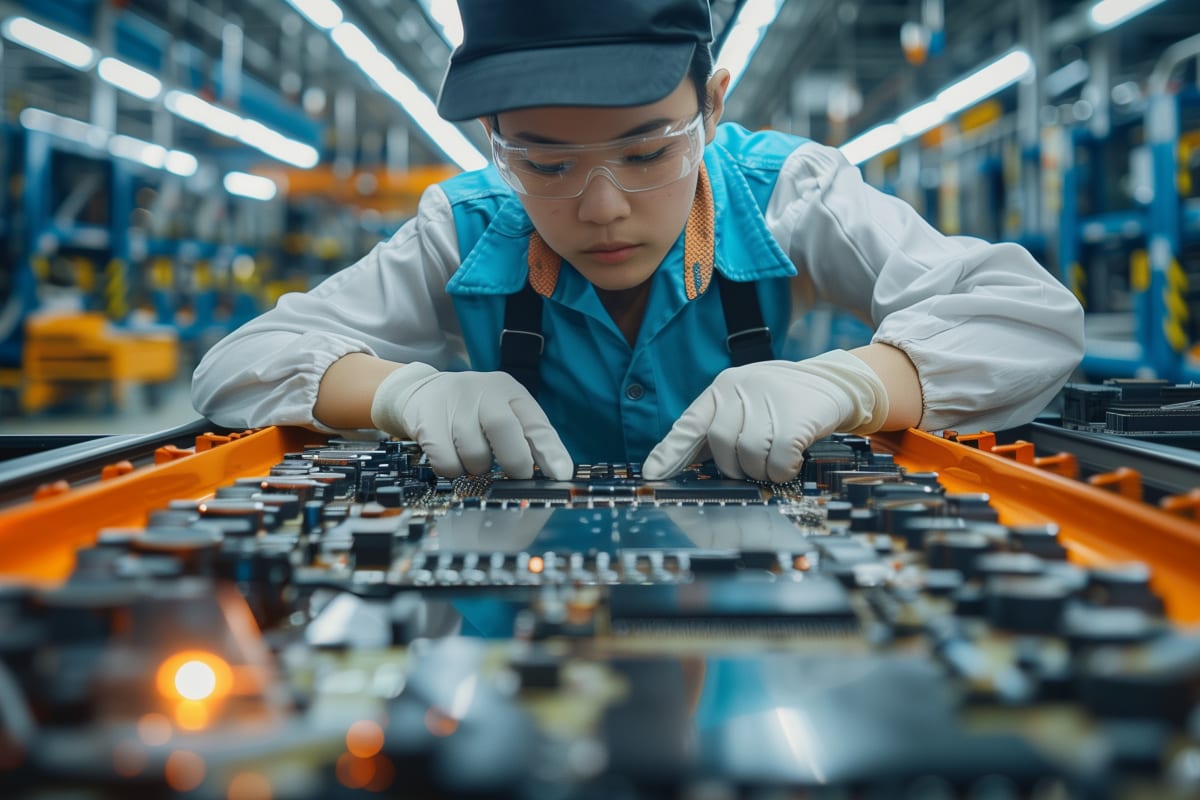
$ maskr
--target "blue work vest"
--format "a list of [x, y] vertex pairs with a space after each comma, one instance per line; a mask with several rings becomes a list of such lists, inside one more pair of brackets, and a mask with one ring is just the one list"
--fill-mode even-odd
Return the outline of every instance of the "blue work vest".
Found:
[[[538, 399], [576, 463], [641, 462], [681, 414], [721, 370], [731, 366], [719, 288], [714, 280], [694, 301], [686, 297], [683, 231], [651, 278], [647, 310], [632, 348], [606, 311], [590, 282], [564, 260], [554, 291], [543, 303], [542, 330], [545, 339]], [[774, 132], [751, 133], [737, 125], [723, 124], [704, 155], [715, 207], [715, 268], [731, 281], [755, 281], [765, 323], [771, 330], [775, 357], [784, 357], [792, 311], [789, 279], [798, 272], [767, 229], [763, 214], [787, 155], [807, 140]], [[460, 175], [442, 184], [453, 211], [462, 263], [447, 285], [464, 337], [473, 371], [500, 370], [500, 341], [507, 296], [519, 291], [527, 280], [529, 237], [534, 228], [516, 195], [492, 167]]]

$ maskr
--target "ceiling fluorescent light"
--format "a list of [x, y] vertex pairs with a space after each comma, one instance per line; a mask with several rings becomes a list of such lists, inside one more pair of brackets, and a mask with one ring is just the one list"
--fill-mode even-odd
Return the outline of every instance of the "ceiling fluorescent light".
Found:
[[1084, 59], [1076, 59], [1047, 75], [1043, 83], [1043, 87], [1047, 96], [1052, 98], [1064, 93], [1068, 90], [1085, 82], [1090, 76], [1090, 66]]
[[1114, 27], [1143, 12], [1161, 3], [1163, 0], [1100, 0], [1089, 10], [1089, 15], [1093, 23], [1102, 31]]
[[164, 104], [169, 111], [181, 117], [229, 138], [238, 140], [280, 161], [302, 168], [311, 168], [319, 162], [319, 152], [310, 145], [290, 138], [253, 119], [245, 118], [189, 93], [173, 90], [164, 97]]
[[104, 148], [108, 138], [108, 133], [97, 127], [85, 122], [56, 114], [40, 109], [30, 107], [23, 109], [19, 116], [20, 124], [27, 129], [57, 136], [61, 138], [97, 148]]
[[223, 181], [225, 189], [231, 194], [258, 200], [266, 201], [275, 197], [278, 191], [277, 186], [271, 179], [246, 173], [234, 171], [226, 174]]
[[900, 144], [904, 139], [904, 135], [899, 125], [895, 123], [886, 123], [873, 128], [844, 144], [839, 148], [845, 157], [853, 164], [860, 164], [879, 154]]
[[463, 31], [461, 19], [455, 0], [420, 0], [427, 13], [445, 42], [452, 48], [458, 47], [463, 39]]
[[114, 157], [136, 162], [155, 169], [163, 169], [184, 177], [194, 174], [198, 168], [198, 161], [194, 156], [183, 151], [169, 150], [159, 145], [121, 134], [111, 135], [100, 127], [88, 123], [35, 108], [30, 107], [22, 110], [19, 116], [20, 123], [27, 129], [50, 134], [87, 145], [101, 151], [106, 151]]
[[301, 168], [312, 168], [319, 162], [319, 152], [309, 145], [289, 138], [255, 120], [245, 119], [237, 136], [239, 140], [277, 159]]
[[727, 69], [731, 76], [727, 94], [733, 91], [765, 34], [779, 13], [783, 0], [746, 0], [741, 7], [724, 40], [717, 56], [717, 66]]
[[936, 100], [944, 109], [947, 115], [951, 115], [978, 103], [1030, 74], [1033, 69], [1032, 59], [1025, 50], [1016, 50], [987, 65], [938, 93]]
[[339, 5], [331, 0], [286, 0], [292, 7], [317, 27], [324, 30], [330, 30], [343, 21], [343, 13]]
[[164, 166], [167, 171], [183, 177], [189, 177], [195, 174], [198, 170], [199, 165], [197, 158], [191, 154], [184, 151], [176, 150], [168, 150], [166, 157]]
[[162, 91], [162, 83], [157, 77], [115, 58], [106, 57], [101, 59], [97, 66], [97, 73], [102, 80], [126, 92], [148, 101], [156, 99]]
[[108, 152], [116, 157], [139, 162], [147, 166], [161, 170], [165, 165], [167, 150], [162, 146], [123, 135], [113, 135], [108, 142]]
[[240, 116], [212, 104], [195, 95], [177, 90], [171, 90], [165, 96], [164, 105], [172, 113], [185, 119], [229, 138], [236, 138], [243, 121]]
[[330, 33], [335, 44], [350, 61], [355, 64], [402, 108], [444, 154], [464, 170], [471, 170], [485, 167], [488, 161], [456, 127], [439, 116], [434, 102], [407, 74], [402, 71], [353, 23], [343, 22]]
[[905, 137], [915, 137], [943, 123], [947, 119], [947, 114], [944, 108], [936, 99], [925, 103], [914, 108], [897, 118], [896, 123]]
[[90, 69], [97, 57], [96, 51], [90, 46], [83, 42], [23, 17], [14, 17], [5, 21], [1, 29], [4, 37], [66, 65], [81, 70]]
[[1033, 73], [1033, 61], [1026, 51], [1019, 49], [1011, 52], [940, 91], [935, 98], [915, 107], [897, 118], [894, 122], [878, 125], [838, 148], [850, 162], [857, 165], [916, 136], [939, 125], [949, 117], [995, 94], [1005, 88]]

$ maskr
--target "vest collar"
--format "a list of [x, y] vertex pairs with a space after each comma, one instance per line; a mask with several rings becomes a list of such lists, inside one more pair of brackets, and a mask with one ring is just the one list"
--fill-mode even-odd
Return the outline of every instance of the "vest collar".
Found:
[[[714, 267], [731, 280], [747, 281], [796, 275], [796, 270], [769, 232], [757, 202], [744, 178], [722, 147], [710, 145], [704, 159], [712, 199], [713, 221]], [[504, 197], [491, 221], [447, 285], [447, 292], [452, 295], [504, 295], [518, 292], [529, 277], [530, 237], [534, 229], [516, 194], [510, 190]], [[682, 232], [655, 275], [656, 284], [665, 277], [682, 303], [704, 294], [710, 284], [711, 274], [701, 262], [689, 269], [684, 257], [686, 235]], [[566, 276], [587, 282], [572, 269], [562, 270], [553, 283], [549, 298], [572, 305], [568, 297], [578, 298], [580, 288]], [[535, 243], [534, 259], [540, 256]], [[541, 289], [547, 286], [543, 275]]]

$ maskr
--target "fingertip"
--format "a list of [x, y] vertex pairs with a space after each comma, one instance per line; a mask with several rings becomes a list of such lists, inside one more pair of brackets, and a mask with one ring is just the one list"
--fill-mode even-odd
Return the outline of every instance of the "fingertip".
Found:
[[543, 467], [543, 472], [548, 475], [554, 480], [559, 481], [569, 481], [573, 479], [574, 475], [574, 462], [563, 465], [557, 465], [548, 469]]
[[643, 479], [652, 481], [661, 480], [671, 477], [675, 473], [658, 464], [652, 464], [649, 462], [644, 462], [642, 468], [642, 475]]

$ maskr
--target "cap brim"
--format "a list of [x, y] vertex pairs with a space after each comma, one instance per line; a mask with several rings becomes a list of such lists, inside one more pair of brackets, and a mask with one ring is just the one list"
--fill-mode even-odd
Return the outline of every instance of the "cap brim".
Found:
[[548, 106], [591, 106], [614, 107], [643, 105], [663, 98], [675, 89], [683, 79], [694, 52], [695, 42], [621, 43], [540, 49], [490, 55], [462, 64], [451, 62], [439, 94], [438, 111], [447, 120], [460, 121], [521, 108]]

